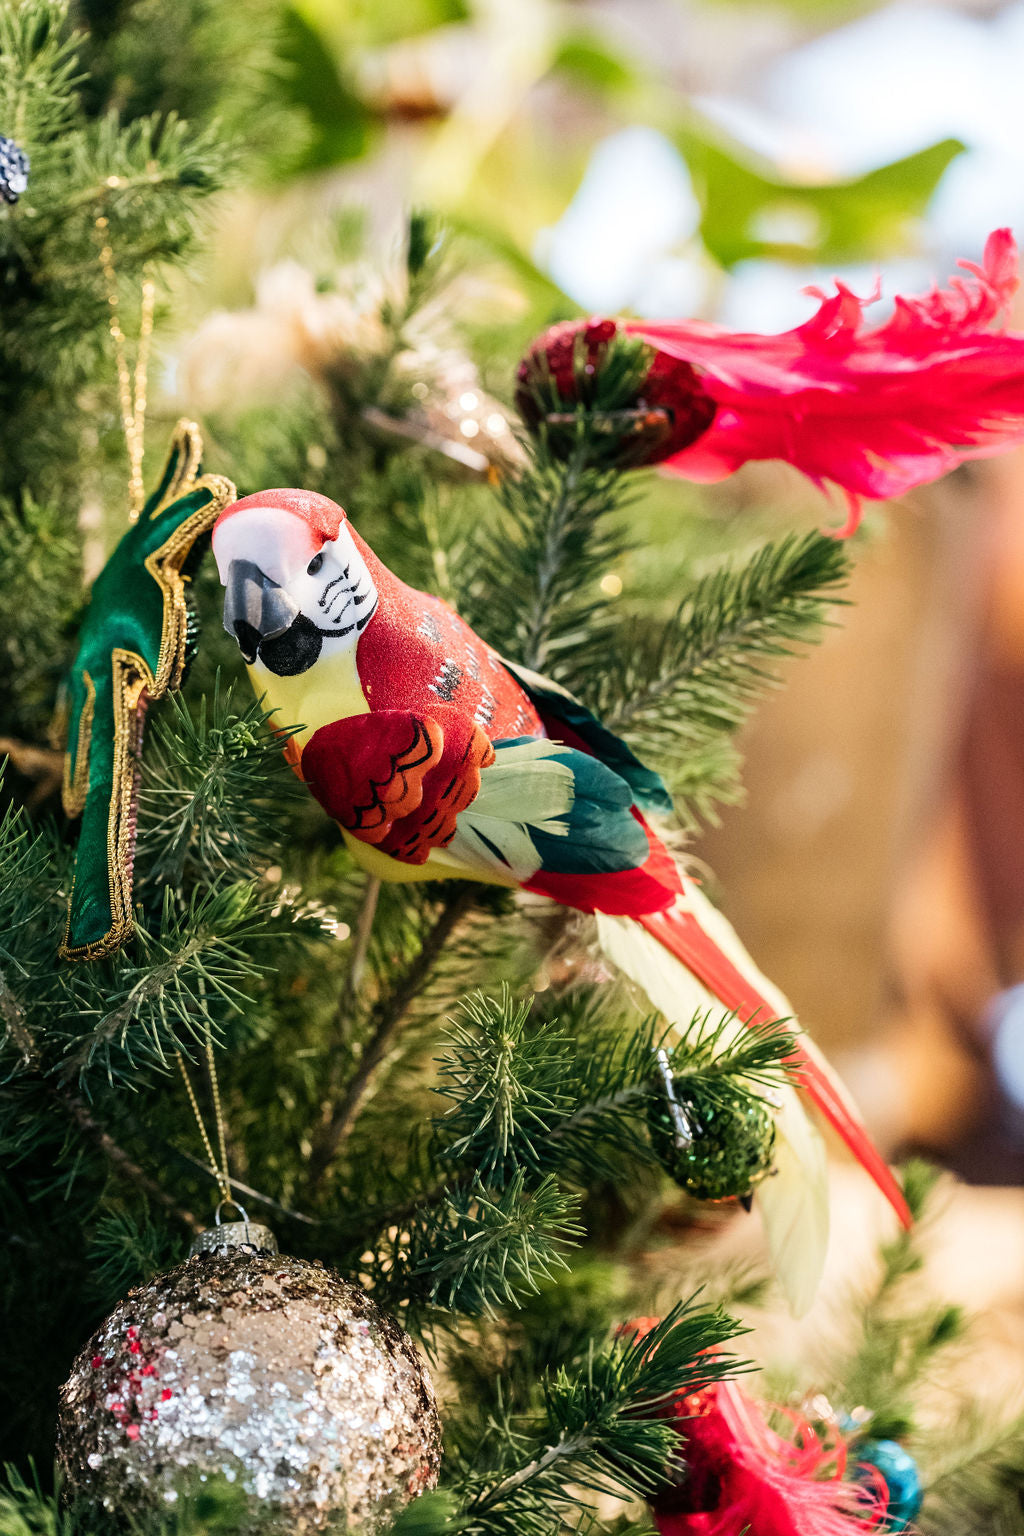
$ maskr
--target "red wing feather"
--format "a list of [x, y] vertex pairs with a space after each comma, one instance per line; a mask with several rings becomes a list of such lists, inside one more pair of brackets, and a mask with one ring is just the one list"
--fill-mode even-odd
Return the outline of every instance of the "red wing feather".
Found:
[[494, 751], [484, 731], [456, 710], [439, 705], [430, 716], [398, 710], [383, 710], [334, 722], [316, 731], [301, 754], [302, 776], [327, 812], [358, 839], [377, 846], [403, 862], [422, 864], [433, 847], [444, 846], [455, 833], [457, 816], [479, 793], [481, 769], [493, 761]]

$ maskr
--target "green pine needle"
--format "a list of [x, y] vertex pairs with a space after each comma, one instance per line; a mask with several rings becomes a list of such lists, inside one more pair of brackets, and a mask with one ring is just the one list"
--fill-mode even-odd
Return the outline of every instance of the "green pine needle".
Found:
[[693, 816], [707, 816], [715, 800], [735, 797], [737, 760], [731, 740], [761, 695], [778, 684], [776, 663], [818, 638], [850, 572], [846, 546], [822, 534], [790, 535], [760, 548], [746, 563], [728, 565], [697, 582], [670, 621], [638, 618], [623, 628], [596, 634], [575, 665], [565, 668], [564, 679], [614, 731], [623, 735], [643, 758], [664, 769], [684, 808]]
[[[723, 1350], [743, 1331], [722, 1312], [699, 1307], [695, 1298], [677, 1304], [644, 1339], [621, 1336], [600, 1348], [592, 1347], [574, 1370], [561, 1369], [543, 1381], [543, 1412], [534, 1419], [497, 1414], [487, 1442], [476, 1449], [476, 1467], [462, 1469], [461, 1488], [464, 1505], [459, 1527], [481, 1536], [538, 1536], [551, 1530], [576, 1506], [570, 1485], [596, 1492], [648, 1497], [679, 1468], [683, 1439], [661, 1411], [677, 1397], [743, 1368]], [[489, 1474], [479, 1465], [486, 1457], [492, 1463]]]
[[179, 888], [188, 879], [209, 878], [211, 874], [240, 880], [278, 855], [288, 816], [302, 799], [302, 791], [282, 756], [282, 743], [292, 732], [273, 732], [268, 725], [269, 712], [252, 699], [237, 707], [232, 686], [222, 691], [218, 676], [212, 698], [202, 695], [194, 712], [173, 692], [147, 734], [139, 799], [139, 870], [146, 880]]

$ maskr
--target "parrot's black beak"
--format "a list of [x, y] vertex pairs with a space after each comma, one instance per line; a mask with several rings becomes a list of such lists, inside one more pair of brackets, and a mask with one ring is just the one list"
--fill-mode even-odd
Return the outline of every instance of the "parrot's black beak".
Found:
[[282, 587], [270, 578], [252, 561], [232, 560], [228, 568], [223, 621], [225, 630], [236, 639], [245, 661], [250, 665], [257, 659], [277, 676], [293, 676], [308, 669], [319, 657], [323, 643], [322, 634], [314, 623], [304, 615]]
[[267, 576], [254, 562], [243, 560], [231, 560], [227, 575], [223, 622], [225, 630], [235, 638], [247, 663], [253, 662], [262, 643], [285, 633], [299, 615], [299, 610], [280, 585]]

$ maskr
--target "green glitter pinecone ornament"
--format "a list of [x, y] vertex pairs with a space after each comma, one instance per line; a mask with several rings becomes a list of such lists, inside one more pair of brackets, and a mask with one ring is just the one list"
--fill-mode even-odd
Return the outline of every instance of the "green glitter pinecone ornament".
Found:
[[697, 1199], [715, 1201], [747, 1197], [771, 1170], [776, 1132], [771, 1106], [724, 1078], [673, 1076], [661, 1062], [661, 1076], [655, 1085], [648, 1116], [652, 1144], [660, 1162], [673, 1179]]
[[227, 1223], [200, 1234], [186, 1263], [130, 1292], [85, 1346], [60, 1394], [58, 1449], [68, 1501], [99, 1505], [127, 1525], [177, 1500], [180, 1490], [197, 1477], [223, 1476], [245, 1491], [264, 1530], [316, 1531], [341, 1519], [345, 1530], [365, 1535], [388, 1523], [405, 1503], [436, 1484], [440, 1459], [440, 1424], [431, 1382], [410, 1337], [366, 1293], [321, 1264], [282, 1256], [269, 1229], [247, 1221]]

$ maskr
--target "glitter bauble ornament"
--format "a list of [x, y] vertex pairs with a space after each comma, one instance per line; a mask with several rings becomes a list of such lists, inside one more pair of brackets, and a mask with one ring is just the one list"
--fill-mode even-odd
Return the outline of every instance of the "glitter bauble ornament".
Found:
[[99, 1503], [116, 1516], [134, 1517], [174, 1500], [185, 1477], [220, 1475], [237, 1482], [290, 1531], [315, 1531], [339, 1515], [350, 1532], [371, 1532], [415, 1496], [437, 1484], [440, 1426], [431, 1382], [409, 1336], [363, 1292], [321, 1264], [279, 1255], [271, 1232], [250, 1222], [232, 1222], [200, 1234], [186, 1263], [129, 1293], [84, 1348], [60, 1394], [59, 1455], [69, 1496]]
[[870, 1482], [874, 1472], [880, 1473], [885, 1482], [887, 1491], [885, 1521], [882, 1529], [893, 1532], [904, 1531], [919, 1512], [923, 1501], [923, 1492], [917, 1463], [897, 1441], [882, 1439], [866, 1439], [855, 1445], [856, 1466], [854, 1475], [861, 1481]]
[[13, 205], [27, 189], [30, 166], [29, 158], [13, 139], [0, 134], [0, 197], [5, 202]]
[[724, 1083], [678, 1076], [671, 1079], [671, 1099], [660, 1082], [649, 1111], [648, 1120], [653, 1146], [659, 1160], [675, 1181], [698, 1199], [712, 1201], [746, 1197], [771, 1170], [775, 1139], [775, 1121], [769, 1105]]

